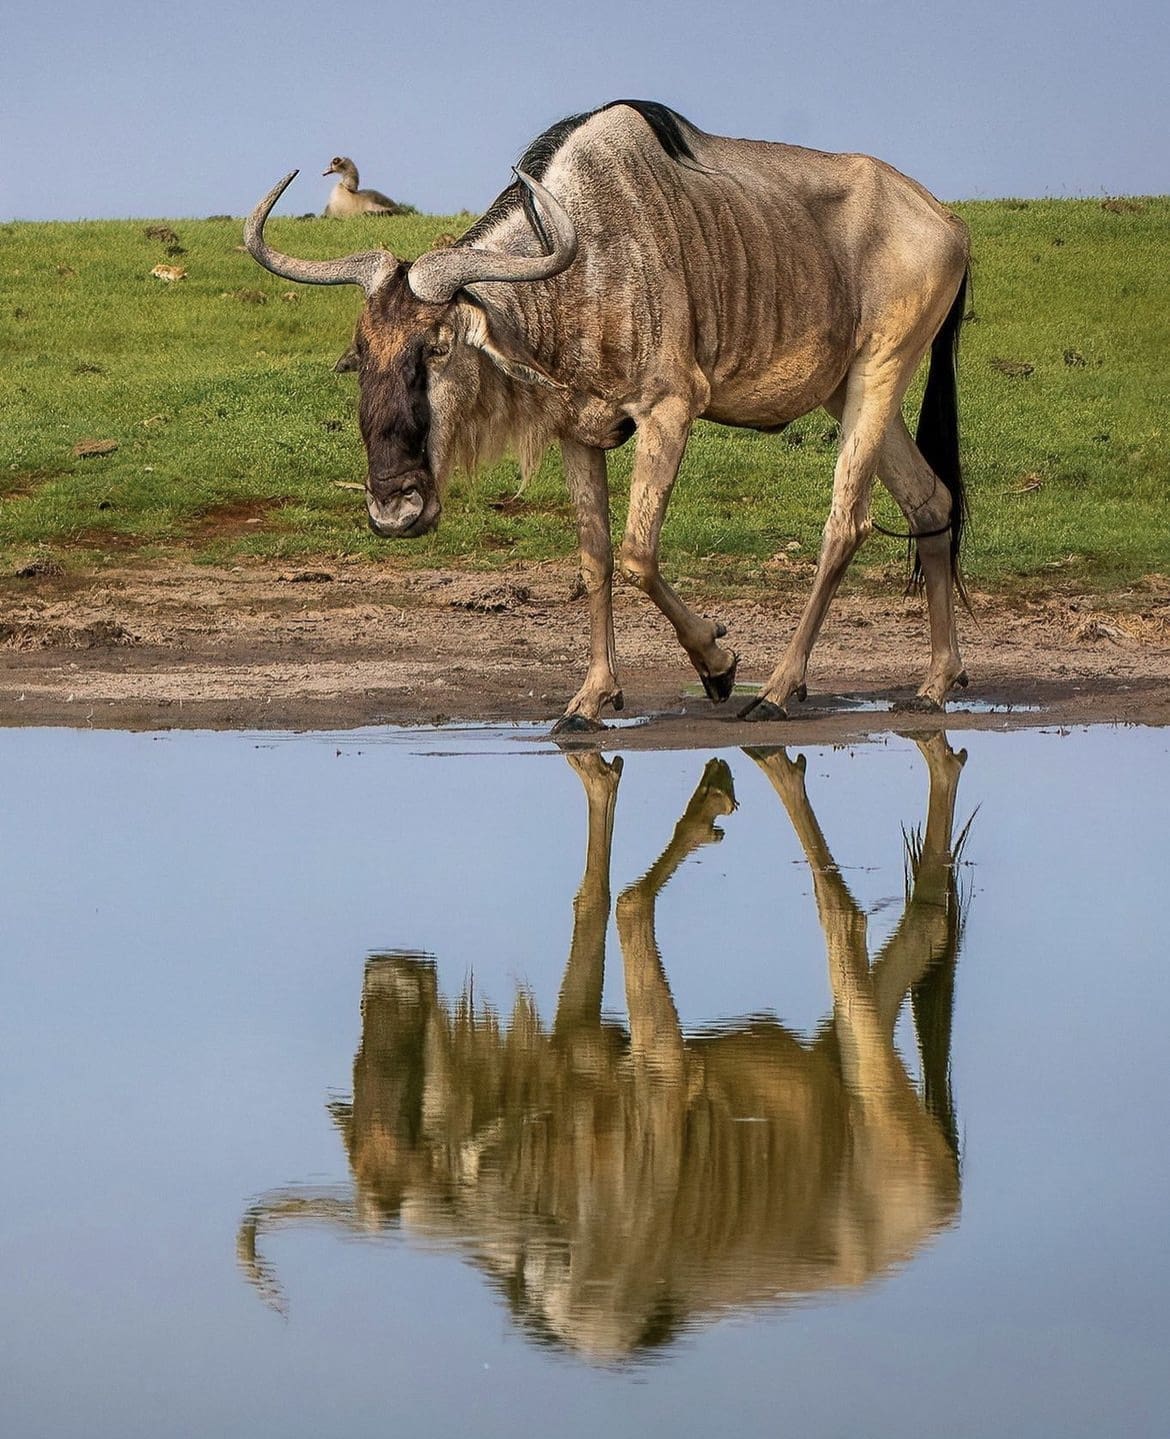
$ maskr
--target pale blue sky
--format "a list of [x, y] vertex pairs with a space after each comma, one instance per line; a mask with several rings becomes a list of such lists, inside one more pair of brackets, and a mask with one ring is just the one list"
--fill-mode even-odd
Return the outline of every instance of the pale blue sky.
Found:
[[300, 166], [303, 176], [286, 203], [297, 211], [321, 209], [330, 184], [319, 175], [335, 152], [353, 155], [366, 182], [430, 211], [481, 210], [508, 179], [508, 166], [530, 138], [559, 116], [625, 96], [663, 100], [707, 130], [874, 153], [907, 171], [944, 198], [1170, 192], [1170, 7], [1162, 0], [1125, 0], [1112, 6], [1075, 1], [832, 0], [776, 5], [688, 0], [527, 0], [495, 5], [351, 1], [347, 4], [141, 0], [115, 5], [64, 0], [6, 0], [0, 12], [0, 219], [240, 214], [285, 171]]

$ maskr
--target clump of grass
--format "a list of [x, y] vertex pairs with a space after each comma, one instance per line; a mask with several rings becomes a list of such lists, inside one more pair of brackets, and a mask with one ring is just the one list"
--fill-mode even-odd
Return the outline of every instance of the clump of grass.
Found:
[[[347, 489], [365, 473], [355, 416], [356, 379], [331, 370], [350, 339], [361, 296], [350, 288], [301, 290], [260, 270], [240, 248], [240, 221], [224, 217], [203, 221], [0, 225], [8, 282], [0, 302], [0, 339], [6, 412], [0, 464], [0, 570], [9, 573], [34, 559], [83, 569], [105, 550], [122, 556], [181, 554], [214, 564], [240, 558], [360, 555], [401, 564], [451, 562], [483, 567], [572, 553], [575, 535], [558, 456], [552, 453], [518, 498], [518, 467], [507, 462], [476, 481], [456, 480], [438, 533], [410, 544], [388, 544], [369, 533], [360, 496]], [[973, 514], [965, 571], [981, 585], [1114, 585], [1170, 569], [1170, 459], [1165, 437], [1165, 357], [1170, 348], [1170, 199], [1119, 201], [1004, 201], [958, 205], [974, 239], [973, 319], [963, 330], [960, 376], [965, 462]], [[777, 572], [815, 557], [830, 492], [837, 426], [819, 411], [774, 437], [699, 423], [689, 445], [664, 532], [664, 563], [691, 582], [732, 589], [771, 585]], [[349, 221], [274, 219], [269, 226], [274, 244], [311, 259], [383, 244], [409, 259], [472, 218], [411, 215]], [[901, 562], [896, 541], [874, 538], [851, 584]], [[620, 532], [632, 448], [611, 454], [616, 532]], [[163, 252], [182, 245], [184, 283], [164, 285], [150, 275]], [[94, 435], [118, 441], [106, 456], [77, 459], [73, 446]], [[877, 518], [899, 529], [899, 515], [878, 493]]]

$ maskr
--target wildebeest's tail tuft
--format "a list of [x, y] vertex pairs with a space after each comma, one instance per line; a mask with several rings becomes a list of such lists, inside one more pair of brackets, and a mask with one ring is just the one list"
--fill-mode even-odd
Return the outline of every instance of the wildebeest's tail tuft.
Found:
[[[960, 465], [957, 381], [957, 362], [959, 335], [965, 309], [969, 272], [965, 272], [952, 305], [932, 344], [927, 380], [915, 439], [920, 452], [951, 495], [950, 548], [952, 572], [961, 598], [967, 603], [959, 567], [959, 552], [968, 515], [968, 506]], [[916, 554], [911, 584], [917, 586], [923, 579], [920, 556]]]

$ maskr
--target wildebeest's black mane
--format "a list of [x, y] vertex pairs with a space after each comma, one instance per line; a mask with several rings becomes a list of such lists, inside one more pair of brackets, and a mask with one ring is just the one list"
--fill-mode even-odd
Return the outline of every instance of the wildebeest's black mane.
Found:
[[[625, 106], [634, 110], [647, 122], [667, 155], [675, 161], [694, 162], [695, 158], [686, 134], [696, 128], [679, 113], [659, 102], [626, 99], [615, 101], [591, 111], [568, 116], [550, 126], [529, 145], [517, 162], [517, 167], [539, 180], [543, 179], [552, 160], [566, 140], [584, 123], [600, 112], [619, 106]], [[457, 243], [462, 246], [480, 238], [500, 220], [525, 205], [529, 195], [519, 183], [514, 182], [497, 197], [488, 209], [464, 234]], [[529, 212], [539, 235], [544, 233], [535, 216]]]

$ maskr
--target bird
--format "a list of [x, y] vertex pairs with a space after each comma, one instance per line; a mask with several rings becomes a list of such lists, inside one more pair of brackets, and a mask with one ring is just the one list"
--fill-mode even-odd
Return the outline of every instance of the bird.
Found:
[[338, 156], [333, 158], [328, 169], [322, 175], [338, 174], [340, 178], [330, 194], [324, 213], [325, 217], [344, 218], [362, 214], [401, 214], [407, 207], [402, 206], [384, 194], [374, 189], [358, 189], [359, 175], [356, 165], [349, 157]]

